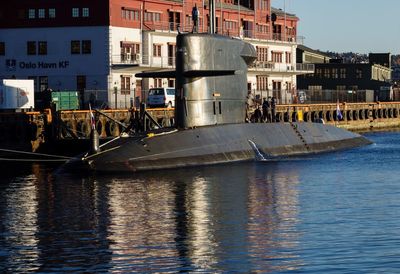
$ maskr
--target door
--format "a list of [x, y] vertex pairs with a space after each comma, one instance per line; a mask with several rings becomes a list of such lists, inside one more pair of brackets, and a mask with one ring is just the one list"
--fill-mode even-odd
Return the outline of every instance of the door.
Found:
[[175, 63], [176, 49], [176, 45], [171, 43], [169, 43], [168, 46], [168, 64], [169, 66], [173, 66]]
[[169, 28], [172, 32], [173, 31], [177, 30], [180, 25], [180, 13], [178, 12], [174, 12], [170, 11], [168, 12], [169, 22]]
[[281, 89], [282, 83], [277, 81], [273, 81], [273, 96], [279, 100], [283, 99], [281, 97]]
[[76, 79], [77, 79], [77, 91], [79, 92], [80, 102], [80, 107], [83, 108], [84, 106], [84, 92], [86, 88], [86, 76], [84, 75], [78, 75]]

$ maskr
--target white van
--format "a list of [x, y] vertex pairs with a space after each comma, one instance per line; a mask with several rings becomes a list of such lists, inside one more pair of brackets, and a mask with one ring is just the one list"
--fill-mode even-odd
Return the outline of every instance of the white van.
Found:
[[175, 106], [175, 88], [173, 87], [168, 87], [164, 88], [153, 88], [149, 89], [149, 91], [147, 101], [147, 105], [150, 107], [168, 107], [170, 108]]

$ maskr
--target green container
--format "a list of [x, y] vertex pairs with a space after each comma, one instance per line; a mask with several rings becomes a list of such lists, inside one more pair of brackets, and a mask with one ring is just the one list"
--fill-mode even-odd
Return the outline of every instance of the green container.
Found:
[[79, 95], [78, 91], [61, 91], [59, 92], [52, 92], [52, 103], [54, 103], [56, 107], [56, 111], [61, 110], [72, 110], [79, 109]]

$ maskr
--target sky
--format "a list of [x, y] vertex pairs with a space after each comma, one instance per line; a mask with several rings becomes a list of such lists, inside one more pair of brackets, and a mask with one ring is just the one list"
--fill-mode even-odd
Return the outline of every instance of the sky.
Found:
[[294, 13], [300, 20], [298, 24], [298, 36], [305, 36], [304, 45], [317, 50], [339, 52], [354, 52], [366, 54], [371, 53], [383, 53], [400, 54], [400, 0], [272, 0], [272, 7], [285, 9], [289, 13]]

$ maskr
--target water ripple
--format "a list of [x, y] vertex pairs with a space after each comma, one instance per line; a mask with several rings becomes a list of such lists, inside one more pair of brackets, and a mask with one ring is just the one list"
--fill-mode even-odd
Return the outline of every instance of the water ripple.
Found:
[[53, 167], [44, 166], [10, 167], [0, 181], [0, 272], [11, 273], [42, 272], [94, 273], [109, 272], [170, 273], [185, 272], [224, 273], [302, 273], [396, 273], [400, 267], [400, 217], [400, 169], [396, 168], [400, 163], [400, 132], [368, 133], [375, 145], [335, 153], [283, 159], [264, 162], [256, 162], [168, 171], [147, 172], [128, 176], [104, 176], [59, 174], [53, 173]]

